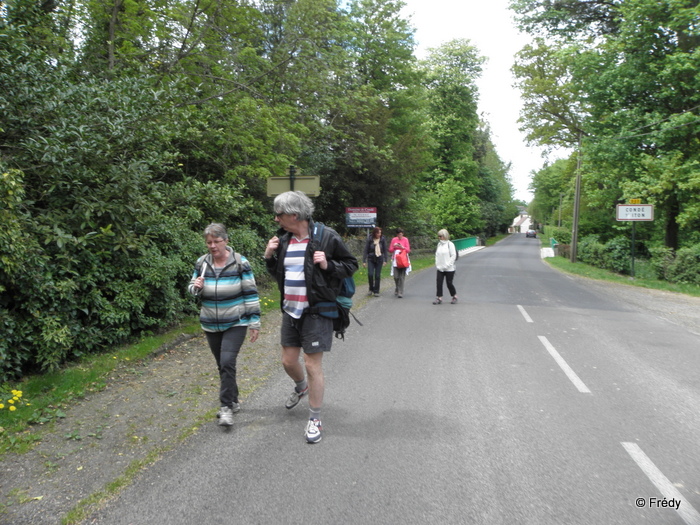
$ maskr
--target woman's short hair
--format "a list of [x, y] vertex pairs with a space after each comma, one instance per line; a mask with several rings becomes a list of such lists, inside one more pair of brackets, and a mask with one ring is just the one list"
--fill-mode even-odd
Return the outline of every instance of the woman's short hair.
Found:
[[444, 229], [442, 229], [438, 231], [438, 236], [444, 237], [445, 240], [449, 240], [450, 238], [450, 236], [448, 230]]
[[277, 196], [274, 200], [273, 208], [276, 214], [282, 214], [296, 215], [298, 221], [311, 220], [314, 210], [314, 205], [310, 198], [300, 191], [288, 191]]
[[400, 233], [404, 233], [404, 230], [401, 228], [397, 228], [396, 231], [397, 236]]
[[372, 230], [372, 235], [373, 239], [375, 237], [380, 233], [381, 233], [382, 229], [381, 227], [374, 227], [373, 232]]
[[228, 241], [228, 235], [226, 229], [224, 225], [219, 223], [210, 223], [204, 230], [204, 237], [211, 236], [215, 238], [219, 238]]

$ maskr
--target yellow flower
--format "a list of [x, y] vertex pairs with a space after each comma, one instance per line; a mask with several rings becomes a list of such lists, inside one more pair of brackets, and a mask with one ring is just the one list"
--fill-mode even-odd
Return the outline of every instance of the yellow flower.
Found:
[[4, 404], [0, 403], [0, 410], [3, 409], [4, 409]]
[[10, 404], [14, 404], [15, 402], [15, 400], [13, 399], [11, 399], [7, 401]]
[[10, 406], [9, 409], [11, 411], [15, 411], [16, 409], [16, 407], [14, 406]]

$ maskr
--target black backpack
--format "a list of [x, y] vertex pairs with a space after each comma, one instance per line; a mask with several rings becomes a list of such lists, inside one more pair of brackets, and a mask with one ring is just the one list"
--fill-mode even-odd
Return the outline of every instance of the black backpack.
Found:
[[[335, 308], [328, 308], [329, 304], [324, 302], [317, 304], [319, 314], [333, 319], [333, 326], [336, 338], [344, 339], [344, 334], [350, 323], [350, 316], [361, 326], [362, 324], [351, 311], [353, 304], [352, 298], [356, 289], [354, 278], [350, 276], [342, 279], [340, 289], [336, 297]], [[323, 239], [323, 235], [325, 228], [324, 223], [316, 222], [313, 237], [318, 243], [320, 249], [324, 250]]]

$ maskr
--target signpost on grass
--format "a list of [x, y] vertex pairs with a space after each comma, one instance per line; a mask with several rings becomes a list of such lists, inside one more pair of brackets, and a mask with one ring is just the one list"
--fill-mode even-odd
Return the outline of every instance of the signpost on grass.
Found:
[[654, 210], [653, 205], [647, 204], [641, 204], [641, 199], [630, 199], [628, 204], [618, 204], [616, 212], [616, 221], [632, 221], [631, 250], [631, 276], [634, 277], [635, 243], [635, 227], [637, 221], [654, 221]]

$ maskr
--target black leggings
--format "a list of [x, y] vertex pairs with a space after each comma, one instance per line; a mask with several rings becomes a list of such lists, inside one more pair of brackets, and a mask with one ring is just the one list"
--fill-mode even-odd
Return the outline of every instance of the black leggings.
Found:
[[231, 407], [233, 403], [238, 403], [239, 391], [236, 380], [236, 363], [239, 351], [244, 341], [247, 330], [247, 326], [234, 326], [223, 332], [205, 332], [210, 348], [215, 359], [220, 376], [220, 400], [221, 406], [227, 406]]
[[446, 278], [447, 287], [452, 297], [456, 296], [456, 290], [453, 284], [453, 279], [456, 271], [444, 272], [437, 270], [437, 297], [442, 297], [443, 293], [443, 280]]

